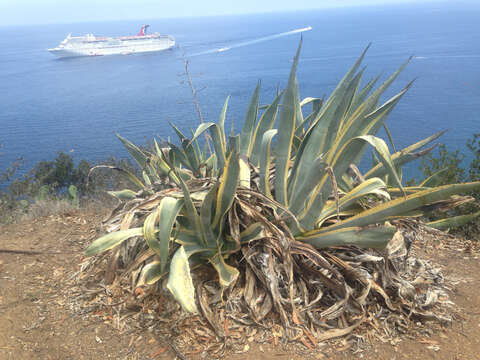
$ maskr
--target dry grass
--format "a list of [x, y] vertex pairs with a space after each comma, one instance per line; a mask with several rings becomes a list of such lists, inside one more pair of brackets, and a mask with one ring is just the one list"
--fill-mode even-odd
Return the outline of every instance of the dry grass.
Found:
[[93, 201], [93, 200], [86, 202], [79, 207], [72, 205], [71, 201], [63, 199], [59, 200], [55, 199], [48, 199], [46, 200], [38, 200], [29, 206], [28, 211], [21, 216], [16, 220], [27, 220], [50, 216], [61, 216], [65, 215], [68, 216], [79, 212], [79, 210], [90, 213], [105, 213], [106, 205], [98, 201]]
[[22, 220], [26, 220], [30, 219], [54, 215], [67, 215], [72, 213], [76, 211], [77, 207], [73, 206], [70, 201], [64, 200], [39, 200], [31, 204], [26, 214], [22, 218]]

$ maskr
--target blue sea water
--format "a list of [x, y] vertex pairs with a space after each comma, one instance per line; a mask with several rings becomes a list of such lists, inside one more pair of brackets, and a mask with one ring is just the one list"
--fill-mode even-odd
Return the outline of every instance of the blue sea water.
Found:
[[[74, 34], [121, 35], [136, 33], [138, 26], [148, 20], [98, 23], [83, 23], [0, 28], [0, 172], [21, 155], [27, 162], [25, 170], [41, 160], [53, 160], [57, 151], [71, 152], [75, 159], [101, 160], [110, 155], [126, 157], [126, 152], [114, 134], [118, 133], [136, 143], [144, 143], [156, 136], [166, 139], [175, 136], [167, 121], [173, 122], [184, 131], [197, 126], [198, 120], [184, 72], [182, 51], [187, 58], [195, 87], [199, 90], [199, 101], [205, 121], [216, 121], [226, 96], [232, 95], [227, 121], [239, 129], [250, 97], [258, 80], [262, 82], [261, 103], [271, 102], [278, 86], [284, 87], [300, 35], [292, 35], [255, 43], [256, 39], [312, 25], [313, 30], [305, 33], [298, 75], [301, 97], [328, 95], [368, 43], [373, 43], [365, 60], [365, 81], [381, 72], [386, 77], [411, 55], [416, 55], [387, 95], [391, 95], [416, 77], [415, 83], [390, 116], [387, 122], [397, 147], [401, 148], [442, 129], [451, 130], [441, 138], [451, 149], [465, 150], [466, 139], [473, 133], [480, 132], [480, 7], [473, 4], [461, 6], [445, 3], [424, 4], [347, 8], [313, 11], [234, 16], [149, 20], [152, 30], [174, 35], [180, 48], [156, 54], [83, 58], [57, 60], [45, 49], [56, 46], [69, 32]], [[222, 52], [208, 51], [233, 45], [230, 50]], [[238, 47], [234, 46], [250, 41], [254, 44]]]

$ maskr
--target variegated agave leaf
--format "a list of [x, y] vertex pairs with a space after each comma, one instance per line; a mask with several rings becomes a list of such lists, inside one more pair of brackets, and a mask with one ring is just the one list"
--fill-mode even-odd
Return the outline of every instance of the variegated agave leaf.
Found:
[[192, 313], [198, 313], [195, 301], [195, 290], [190, 272], [190, 268], [187, 255], [183, 246], [181, 246], [175, 253], [170, 264], [170, 269], [167, 287], [175, 298], [180, 304], [185, 311]]
[[91, 244], [89, 246], [85, 252], [85, 255], [88, 256], [94, 255], [111, 249], [117, 246], [126, 240], [133, 237], [142, 235], [142, 228], [132, 228], [132, 229], [116, 231], [116, 232], [109, 233], [101, 237], [96, 240]]

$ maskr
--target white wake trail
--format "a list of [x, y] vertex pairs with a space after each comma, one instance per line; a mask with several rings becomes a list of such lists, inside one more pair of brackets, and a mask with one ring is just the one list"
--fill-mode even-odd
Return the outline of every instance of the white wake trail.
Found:
[[215, 53], [219, 53], [227, 51], [232, 49], [246, 46], [263, 42], [275, 39], [282, 37], [304, 32], [312, 30], [311, 26], [301, 28], [289, 31], [267, 36], [242, 42], [237, 43], [220, 48], [216, 48], [189, 55], [187, 57], [191, 57]]

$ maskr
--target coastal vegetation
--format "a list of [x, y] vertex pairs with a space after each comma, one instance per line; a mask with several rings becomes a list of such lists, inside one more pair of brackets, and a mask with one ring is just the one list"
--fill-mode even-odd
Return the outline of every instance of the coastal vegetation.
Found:
[[[107, 207], [112, 206], [116, 203], [107, 192], [120, 188], [136, 188], [125, 177], [118, 173], [112, 172], [96, 172], [89, 175], [90, 169], [97, 165], [107, 165], [121, 168], [125, 168], [141, 177], [138, 167], [128, 159], [117, 159], [112, 157], [96, 163], [85, 160], [81, 160], [75, 165], [73, 158], [70, 154], [59, 152], [54, 160], [43, 161], [35, 165], [29, 170], [19, 175], [19, 170], [23, 170], [27, 164], [20, 158], [14, 162], [0, 174], [0, 215], [0, 223], [4, 224], [17, 221], [26, 216], [33, 217], [71, 210], [68, 201], [67, 186], [75, 185], [77, 189], [79, 204], [82, 208], [90, 204]], [[459, 182], [470, 182], [480, 180], [480, 134], [473, 134], [471, 138], [467, 139], [466, 145], [468, 150], [467, 156], [458, 150], [449, 150], [444, 144], [440, 144], [434, 149], [423, 156], [418, 171], [421, 178], [427, 178], [438, 172], [438, 185], [444, 185]], [[474, 240], [478, 240], [480, 225], [476, 217], [468, 222], [448, 229], [451, 233]], [[480, 194], [476, 192], [472, 192], [475, 202], [460, 206], [449, 211], [448, 216], [463, 215], [477, 211]], [[416, 178], [404, 180], [406, 184], [413, 186], [419, 182]], [[443, 215], [428, 214], [432, 220]], [[153, 149], [151, 144], [145, 144], [142, 148]], [[67, 165], [67, 169], [56, 169], [63, 164]]]
[[[446, 314], [440, 314], [442, 289], [438, 287], [419, 287], [413, 282], [418, 271], [428, 271], [428, 265], [415, 258], [416, 264], [422, 264], [421, 270], [412, 266], [410, 246], [424, 234], [438, 234], [434, 228], [448, 228], [473, 219], [478, 213], [451, 217], [448, 212], [460, 205], [472, 203], [474, 198], [464, 193], [479, 192], [480, 182], [440, 184], [449, 172], [432, 158], [427, 158], [423, 166], [430, 176], [416, 184], [402, 185], [402, 166], [429, 153], [437, 146], [432, 144], [443, 132], [437, 133], [391, 154], [385, 141], [376, 136], [389, 114], [413, 83], [408, 83], [401, 91], [381, 104], [380, 99], [409, 61], [376, 88], [379, 77], [362, 84], [363, 69], [360, 68], [366, 49], [327, 99], [311, 97], [300, 100], [296, 73], [301, 47], [300, 43], [285, 90], [278, 93], [270, 105], [260, 106], [260, 84], [255, 88], [240, 134], [227, 136], [225, 128], [229, 99], [225, 101], [218, 122], [203, 122], [188, 137], [172, 124], [181, 145], [170, 143], [163, 148], [155, 141], [153, 150], [143, 149], [118, 136], [140, 168], [140, 176], [128, 170], [110, 166], [95, 166], [90, 173], [108, 168], [125, 175], [136, 187], [109, 193], [123, 203], [114, 210], [106, 224], [107, 233], [90, 244], [85, 255], [107, 254], [108, 264], [103, 281], [107, 284], [129, 277], [130, 291], [164, 284], [186, 313], [200, 313], [220, 339], [227, 335], [222, 323], [227, 317], [243, 324], [249, 323], [271, 328], [273, 324], [281, 325], [281, 337], [289, 341], [305, 336], [323, 340], [347, 334], [372, 316], [378, 318], [390, 312], [396, 319], [427, 318], [448, 321]], [[372, 168], [361, 172], [358, 166], [368, 149], [372, 149]], [[427, 217], [447, 212], [447, 219], [429, 221]], [[442, 154], [446, 164], [451, 160], [448, 154]], [[98, 258], [93, 257], [91, 265], [98, 264]]]
[[0, 223], [11, 223], [26, 217], [35, 217], [70, 212], [80, 207], [95, 207], [108, 208], [116, 203], [106, 192], [119, 186], [127, 187], [131, 184], [121, 175], [109, 172], [97, 172], [89, 177], [89, 171], [93, 166], [101, 164], [130, 170], [134, 173], [138, 171], [128, 159], [119, 160], [114, 158], [109, 158], [94, 165], [86, 160], [82, 160], [75, 164], [72, 155], [62, 152], [58, 152], [54, 160], [40, 162], [28, 171], [20, 173], [26, 163], [20, 158], [9, 166], [0, 176]]
[[[467, 139], [466, 146], [468, 150], [467, 154], [462, 153], [458, 150], [452, 151], [448, 150], [444, 144], [439, 144], [438, 148], [431, 153], [427, 154], [422, 160], [420, 170], [426, 178], [434, 176], [440, 184], [451, 184], [459, 182], [471, 182], [480, 180], [480, 133], [473, 134], [471, 138]], [[435, 211], [429, 215], [429, 220], [436, 220], [437, 228], [444, 230], [461, 237], [478, 241], [480, 232], [480, 222], [478, 218], [480, 208], [479, 204], [480, 196], [480, 192], [477, 190], [469, 193], [476, 201], [466, 203], [448, 211], [447, 215], [461, 221], [452, 226], [450, 222], [438, 221], [446, 215]], [[465, 161], [467, 157], [470, 161]]]

